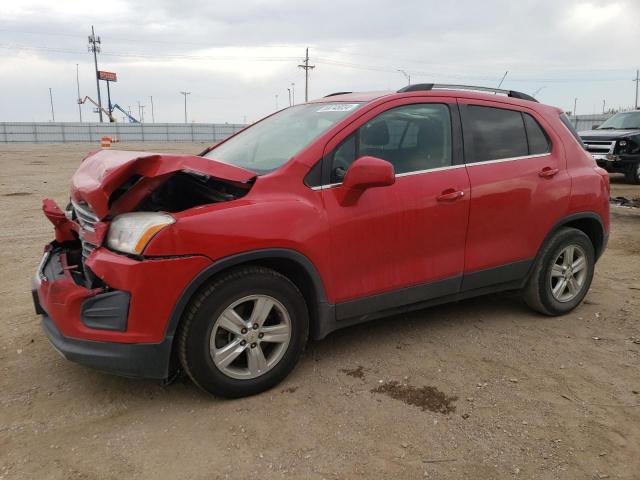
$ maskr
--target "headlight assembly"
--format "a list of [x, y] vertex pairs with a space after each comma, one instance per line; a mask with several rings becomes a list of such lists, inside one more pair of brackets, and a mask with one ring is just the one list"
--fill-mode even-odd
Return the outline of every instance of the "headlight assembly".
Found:
[[168, 214], [155, 212], [135, 212], [118, 215], [114, 219], [110, 225], [106, 241], [107, 246], [112, 249], [120, 252], [138, 255], [142, 253], [144, 249], [154, 235], [167, 226], [175, 223], [175, 219]]

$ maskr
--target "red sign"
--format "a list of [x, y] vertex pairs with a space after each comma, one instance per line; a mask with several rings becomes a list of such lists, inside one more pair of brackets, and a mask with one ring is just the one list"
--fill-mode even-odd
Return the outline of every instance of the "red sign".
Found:
[[117, 76], [115, 72], [102, 71], [98, 71], [98, 79], [113, 82], [117, 82]]

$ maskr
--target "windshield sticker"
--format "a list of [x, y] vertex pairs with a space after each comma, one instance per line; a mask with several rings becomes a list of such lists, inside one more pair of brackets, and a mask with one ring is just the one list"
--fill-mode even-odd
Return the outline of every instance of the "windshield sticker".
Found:
[[359, 106], [359, 104], [348, 104], [341, 103], [337, 104], [324, 105], [315, 112], [347, 112], [353, 110]]

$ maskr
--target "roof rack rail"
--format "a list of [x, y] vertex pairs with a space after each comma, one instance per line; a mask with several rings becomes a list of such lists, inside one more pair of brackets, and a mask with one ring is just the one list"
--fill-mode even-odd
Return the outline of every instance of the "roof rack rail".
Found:
[[340, 95], [354, 93], [350, 91], [341, 91], [339, 92], [335, 92], [324, 96], [323, 98], [325, 98]]
[[440, 84], [427, 83], [423, 84], [419, 84], [409, 85], [398, 90], [398, 93], [421, 91], [425, 91], [437, 89], [456, 90], [467, 90], [502, 94], [514, 98], [531, 101], [538, 102], [535, 98], [527, 94], [518, 91], [501, 89], [481, 86], [460, 85], [454, 84]]

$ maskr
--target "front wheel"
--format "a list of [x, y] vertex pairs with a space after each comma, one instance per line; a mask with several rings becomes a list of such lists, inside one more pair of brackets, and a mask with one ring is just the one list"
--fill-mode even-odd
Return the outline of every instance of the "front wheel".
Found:
[[297, 287], [287, 278], [275, 271], [257, 266], [237, 269], [217, 278], [201, 291], [191, 302], [186, 312], [178, 338], [178, 354], [183, 368], [196, 385], [213, 394], [226, 397], [240, 397], [255, 394], [272, 387], [281, 381], [295, 366], [306, 344], [309, 328], [309, 322], [306, 302]]
[[533, 309], [544, 314], [553, 316], [565, 314], [574, 309], [584, 298], [590, 286], [594, 274], [595, 260], [594, 248], [589, 237], [579, 230], [572, 228], [561, 228], [543, 248], [534, 267], [523, 293], [526, 303]]

